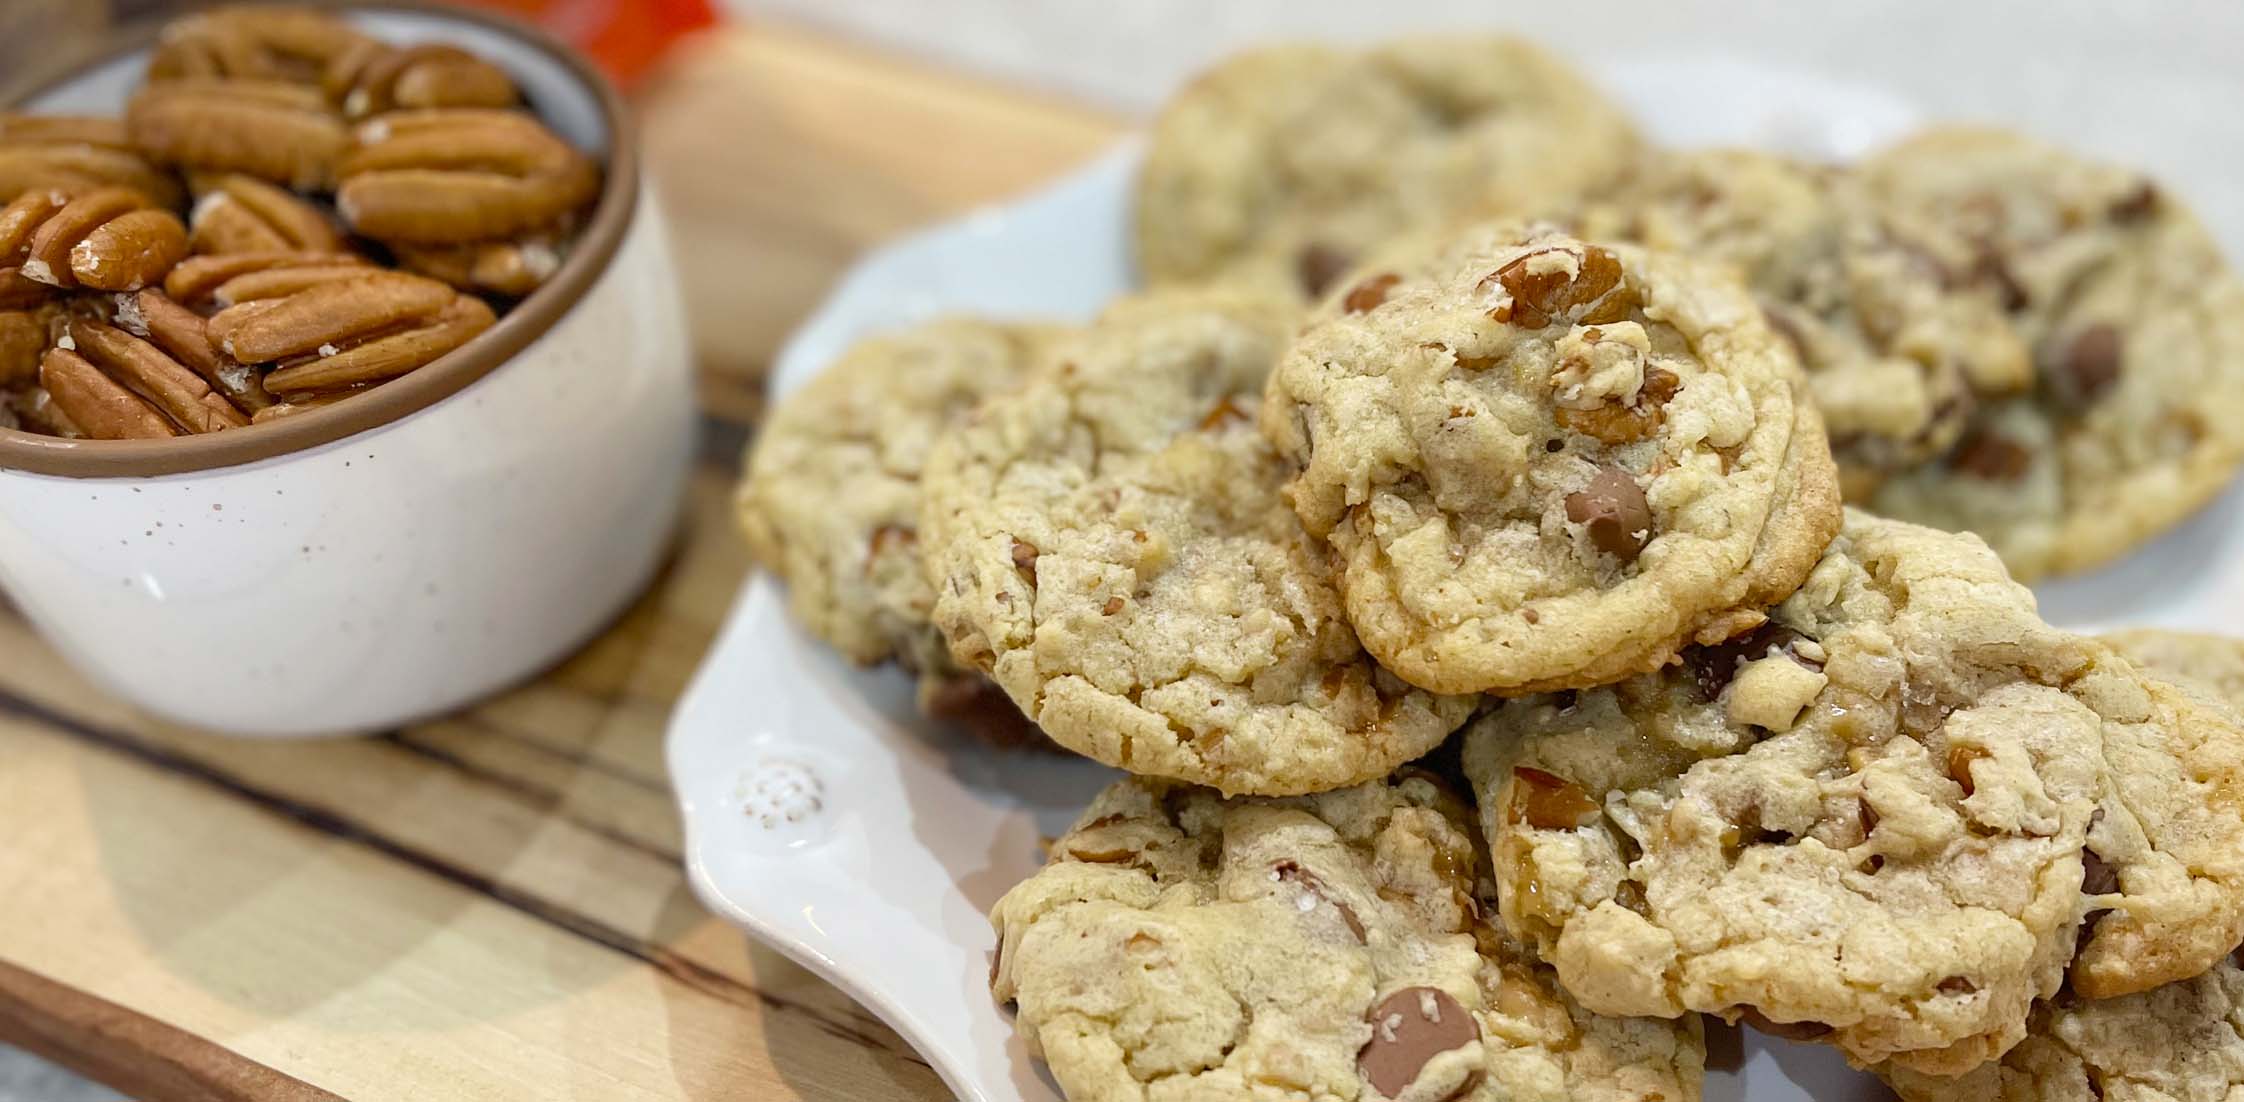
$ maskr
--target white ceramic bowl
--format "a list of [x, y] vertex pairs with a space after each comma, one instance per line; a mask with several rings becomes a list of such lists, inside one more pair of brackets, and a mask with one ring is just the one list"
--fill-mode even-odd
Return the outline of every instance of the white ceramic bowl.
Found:
[[[662, 219], [641, 179], [630, 123], [614, 92], [582, 59], [541, 35], [486, 17], [406, 4], [352, 6], [349, 17], [391, 41], [447, 40], [471, 48], [510, 70], [548, 126], [606, 159], [606, 189], [576, 246], [552, 279], [461, 350], [359, 397], [261, 426], [169, 441], [62, 441], [0, 429], [0, 586], [39, 630], [93, 680], [147, 710], [193, 726], [249, 736], [360, 733], [451, 709], [531, 675], [590, 638], [648, 583], [674, 530], [696, 432], [691, 362]], [[137, 51], [106, 61], [27, 101], [31, 111], [115, 113], [138, 77], [145, 55]]]

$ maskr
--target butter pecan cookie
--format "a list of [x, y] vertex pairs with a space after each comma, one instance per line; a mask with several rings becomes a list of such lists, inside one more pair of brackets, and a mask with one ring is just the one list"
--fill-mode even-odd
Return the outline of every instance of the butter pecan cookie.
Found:
[[1378, 667], [1358, 644], [1331, 583], [1332, 556], [1306, 533], [1279, 496], [1286, 470], [1253, 427], [1263, 381], [1293, 328], [1294, 310], [1268, 299], [1175, 292], [1123, 303], [1053, 352], [1058, 369], [987, 403], [929, 458], [920, 528], [928, 576], [936, 588], [935, 618], [960, 663], [987, 671], [1056, 742], [1114, 766], [1237, 792], [1286, 796], [1366, 781], [1430, 750], [1469, 715], [1473, 701], [1419, 692]]
[[1564, 64], [1517, 38], [1467, 35], [1406, 39], [1363, 51], [1305, 44], [1242, 52], [1199, 77], [1170, 102], [1156, 124], [1136, 195], [1136, 239], [1140, 265], [1149, 283], [1241, 279], [1276, 293], [1313, 297], [1396, 233], [1467, 218], [1533, 212], [1606, 185], [1623, 173], [1638, 143], [1622, 112]]
[[1618, 193], [1581, 211], [1576, 220], [1582, 237], [1620, 239], [1735, 267], [1807, 370], [1809, 389], [1827, 425], [1849, 499], [1867, 496], [1895, 470], [1937, 457], [1953, 445], [1981, 396], [2015, 393], [2030, 385], [2031, 371], [2024, 343], [2007, 323], [1995, 289], [1975, 280], [1962, 281], [1891, 233], [1850, 172], [1755, 151], [1713, 150], [1654, 155]]
[[929, 618], [935, 595], [920, 570], [917, 521], [923, 469], [934, 441], [990, 394], [1011, 391], [1029, 375], [1050, 332], [1041, 327], [948, 318], [865, 340], [773, 410], [747, 460], [747, 473], [736, 494], [736, 514], [757, 561], [789, 585], [789, 610], [803, 625], [854, 662], [870, 665], [893, 659], [920, 675], [922, 708], [981, 733], [1020, 734], [1011, 706], [993, 707], [979, 676], [957, 668]]
[[1976, 281], [2000, 296], [2012, 327], [2032, 353], [2035, 380], [2027, 393], [1980, 409], [1948, 454], [1889, 480], [1865, 504], [1884, 514], [1984, 536], [2020, 579], [2098, 566], [2178, 522], [2213, 497], [2244, 460], [2244, 422], [2224, 405], [2244, 384], [2244, 289], [2205, 230], [2179, 201], [2136, 173], [2080, 158], [2023, 137], [1990, 130], [1950, 129], [1928, 132], [1865, 161], [1860, 176], [1896, 233], [1952, 279]]
[[1156, 1099], [1283, 1098], [1319, 1102], [1456, 1099], [1471, 1102], [1688, 1102], [1699, 1097], [1705, 1051], [1698, 1021], [1620, 1020], [1590, 1015], [1562, 993], [1544, 968], [1482, 921], [1475, 893], [1479, 854], [1459, 801], [1423, 771], [1406, 770], [1391, 779], [1309, 797], [1224, 799], [1208, 790], [1133, 777], [1108, 789], [1052, 849], [1051, 864], [1000, 900], [991, 914], [999, 936], [991, 989], [1018, 1007], [1017, 1025], [1031, 1052], [1047, 1061], [1066, 1095], [1078, 1102], [1151, 1102]]
[[[1886, 1077], [1906, 1102], [2224, 1102], [2244, 1094], [2244, 954], [2233, 954], [2202, 975], [2137, 994], [2086, 1002], [2065, 992], [2037, 1006], [2024, 1041], [1996, 1061], [1955, 1079], [1888, 1070]], [[2224, 637], [2140, 629], [2102, 637], [2153, 676], [2187, 679], [2216, 689], [2231, 706], [2244, 707], [2244, 643]]]
[[1799, 396], [1799, 374], [1747, 293], [1726, 273], [1637, 247], [1592, 245], [1554, 232], [1499, 224], [1475, 229], [1442, 249], [1369, 274], [1329, 304], [1272, 375], [1261, 419], [1266, 434], [1298, 471], [1289, 493], [1303, 523], [1336, 550], [1349, 617], [1368, 650], [1407, 681], [1435, 691], [1509, 694], [1607, 683], [1664, 664], [1692, 641], [1719, 641], [1759, 622], [1762, 608], [1797, 586], [1840, 523], [1835, 471], [1817, 412]]
[[1669, 1016], [1700, 1010], [1839, 1046], [1855, 1062], [1958, 1075], [2019, 1043], [2033, 1002], [2067, 983], [2086, 998], [2123, 995], [2204, 971], [2244, 934], [2244, 732], [2230, 712], [2202, 695], [2147, 677], [2095, 640], [2056, 631], [2036, 618], [2032, 598], [1979, 541], [1850, 511], [1845, 529], [1801, 588], [1750, 634], [1686, 653], [1682, 665], [1608, 688], [1507, 702], [1472, 730], [1464, 750], [1492, 847], [1505, 925], [1553, 963], [1564, 986], [1593, 1012]]

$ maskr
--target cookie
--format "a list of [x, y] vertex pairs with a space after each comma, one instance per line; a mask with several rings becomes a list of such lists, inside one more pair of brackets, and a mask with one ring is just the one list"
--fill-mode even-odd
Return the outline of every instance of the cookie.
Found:
[[[1997, 1061], [1954, 1079], [1891, 1071], [1886, 1078], [1906, 1102], [2226, 1102], [2244, 1093], [2244, 957], [2233, 954], [2202, 975], [2136, 994], [2090, 1002], [2061, 995], [2036, 1006], [2026, 1039]], [[2244, 708], [2244, 643], [2224, 637], [2140, 629], [2102, 637], [2154, 676], [2187, 679], [2215, 688], [2229, 704]]]
[[1983, 536], [2021, 580], [2104, 563], [2184, 519], [2217, 493], [2244, 459], [2244, 424], [2224, 404], [2244, 383], [2244, 289], [2203, 227], [2177, 199], [2136, 173], [2084, 159], [2011, 133], [1961, 128], [1930, 131], [1864, 161], [1859, 176], [1896, 234], [1948, 279], [1984, 285], [2001, 298], [2010, 324], [2032, 354], [2034, 384], [2016, 397], [1982, 403], [1946, 455], [1889, 479], [1864, 503], [1883, 514]]
[[1230, 793], [1289, 795], [1364, 782], [1430, 750], [1467, 717], [1474, 702], [1417, 691], [1376, 666], [1357, 643], [1332, 584], [1331, 553], [1306, 535], [1278, 494], [1287, 472], [1253, 427], [1261, 385], [1296, 323], [1292, 307], [1254, 297], [1178, 292], [1123, 303], [1052, 353], [1060, 368], [990, 402], [937, 447], [929, 462], [920, 524], [927, 576], [936, 583], [934, 618], [961, 664], [986, 671], [1049, 736], [1071, 749], [1130, 771], [1202, 783]]
[[989, 394], [1014, 389], [1027, 376], [1055, 329], [948, 318], [861, 341], [818, 376], [778, 403], [754, 442], [735, 501], [738, 520], [757, 561], [787, 584], [793, 618], [855, 663], [869, 665], [894, 660], [920, 675], [922, 709], [1003, 743], [1036, 743], [1009, 704], [997, 706], [972, 672], [956, 667], [930, 617], [935, 595], [920, 570], [917, 525], [921, 473], [933, 441]]
[[1592, 245], [1551, 231], [1498, 224], [1477, 228], [1432, 253], [1371, 270], [1318, 315], [1271, 377], [1261, 419], [1266, 434], [1298, 471], [1289, 494], [1305, 526], [1336, 549], [1349, 616], [1369, 651], [1408, 682], [1436, 691], [1508, 694], [1606, 683], [1662, 665], [1695, 640], [1719, 641], [1759, 621], [1762, 607], [1794, 589], [1840, 524], [1835, 470], [1816, 410], [1799, 396], [1799, 373], [1749, 296], [1727, 273], [1635, 247]]
[[1893, 472], [1937, 457], [1952, 447], [1980, 396], [2012, 394], [2030, 385], [2031, 369], [2024, 343], [2006, 322], [1996, 293], [1980, 283], [1957, 284], [1890, 232], [1852, 173], [1842, 169], [1744, 149], [1655, 154], [1617, 193], [1573, 216], [1582, 237], [1628, 240], [1737, 269], [1768, 314], [1773, 327], [1798, 353], [1829, 434], [1848, 498], [1869, 495]]
[[1459, 1100], [1466, 1102], [1687, 1102], [1698, 1098], [1705, 1051], [1699, 1022], [1601, 1019], [1568, 1000], [1541, 966], [1480, 919], [1474, 871], [1483, 864], [1460, 802], [1423, 771], [1407, 770], [1391, 779], [1309, 797], [1224, 799], [1209, 790], [1134, 778], [1110, 787], [1052, 849], [1048, 867], [1001, 898], [991, 914], [1000, 939], [992, 973], [992, 993], [1017, 1005], [1017, 1028], [1071, 1100], [1129, 1102], [1170, 1099]]
[[1508, 702], [1472, 728], [1463, 752], [1491, 841], [1504, 923], [1554, 965], [1567, 990], [1596, 1013], [1670, 1016], [1700, 1010], [1837, 1045], [1855, 1062], [1953, 1076], [2001, 1054], [2022, 1039], [2030, 1006], [2066, 982], [2084, 997], [2115, 997], [2199, 973], [2226, 954], [2244, 930], [2244, 733], [2227, 709], [2196, 693], [2145, 676], [2097, 641], [2051, 629], [1981, 541], [1850, 511], [1843, 531], [1801, 588], [1746, 636], [1687, 652], [1681, 665], [1608, 688]]
[[1465, 218], [1531, 212], [1607, 185], [1622, 173], [1639, 146], [1623, 113], [1568, 67], [1522, 40], [1497, 35], [1410, 38], [1363, 51], [1308, 44], [1241, 52], [1189, 84], [1166, 106], [1155, 125], [1135, 196], [1135, 234], [1140, 269], [1148, 283], [1241, 281], [1275, 293], [1315, 298], [1344, 271], [1396, 234]]

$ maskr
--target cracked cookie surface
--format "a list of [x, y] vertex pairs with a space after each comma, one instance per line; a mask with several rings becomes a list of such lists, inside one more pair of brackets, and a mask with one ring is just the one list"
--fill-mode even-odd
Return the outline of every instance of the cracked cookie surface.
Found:
[[[2244, 1094], [2244, 959], [2233, 953], [2202, 975], [2132, 995], [2087, 1002], [2061, 994], [2036, 1006], [2025, 1040], [1996, 1061], [1955, 1079], [1888, 1071], [1886, 1078], [1906, 1102], [2230, 1102]], [[2185, 678], [2216, 689], [2227, 703], [2244, 709], [2244, 643], [2225, 637], [2145, 629], [2114, 633], [2101, 637], [2153, 676]]]
[[2229, 712], [2200, 695], [2145, 676], [2098, 642], [2050, 629], [1980, 541], [1849, 511], [1845, 529], [1797, 593], [1772, 611], [1770, 623], [1726, 644], [1686, 652], [1683, 665], [1609, 688], [1508, 702], [1474, 727], [1464, 750], [1494, 854], [1506, 927], [1535, 946], [1582, 1004], [1602, 1013], [1668, 1015], [1702, 1010], [1838, 1045], [1854, 1062], [1957, 1075], [2019, 1043], [2031, 1004], [2065, 982], [2090, 998], [2126, 994], [2197, 973], [2223, 957], [2244, 931], [2244, 861], [2232, 841], [2244, 831], [2244, 735]]
[[1406, 768], [1390, 779], [1308, 797], [1225, 799], [1206, 789], [1135, 778], [1111, 786], [1052, 848], [1050, 864], [1002, 898], [991, 913], [1000, 941], [991, 976], [995, 997], [1017, 1003], [1018, 1030], [1074, 1102], [1153, 1102], [1211, 1098], [1361, 1102], [1451, 1099], [1466, 1102], [1686, 1102], [1698, 1098], [1705, 1051], [1698, 1021], [1617, 1020], [1590, 1015], [1561, 993], [1544, 968], [1482, 921], [1474, 893], [1481, 858], [1462, 802], [1424, 770]]
[[922, 709], [1003, 741], [1027, 741], [1028, 731], [976, 685], [980, 678], [954, 664], [930, 617], [935, 597], [920, 568], [917, 524], [921, 474], [934, 441], [988, 395], [1013, 389], [1032, 372], [1041, 348], [1057, 338], [1056, 328], [961, 319], [941, 320], [861, 341], [815, 378], [777, 403], [753, 447], [735, 501], [737, 518], [756, 559], [788, 585], [790, 612], [812, 632], [854, 662], [869, 665], [893, 659], [920, 675]]
[[2244, 461], [2244, 424], [2225, 405], [2244, 383], [2244, 289], [2203, 227], [2177, 199], [2133, 172], [2080, 158], [2029, 139], [1993, 130], [1954, 128], [1930, 131], [1865, 160], [1858, 174], [1896, 233], [1939, 270], [1998, 289], [2011, 327], [2031, 353], [2034, 382], [2018, 396], [1980, 406], [1949, 453], [1886, 481], [1864, 504], [1887, 515], [1984, 536], [2020, 579], [2098, 566], [2178, 522], [2209, 500]]
[[2024, 343], [2006, 322], [1997, 290], [1983, 281], [1960, 280], [1893, 234], [1850, 171], [1758, 151], [1721, 149], [1656, 154], [1615, 194], [1586, 206], [1571, 219], [1584, 237], [1627, 240], [1737, 269], [1806, 370], [1810, 392], [1825, 420], [1849, 499], [1867, 496], [1894, 471], [1940, 456], [1954, 444], [1979, 396], [2015, 393], [2031, 383], [2031, 371]]
[[1349, 616], [1370, 652], [1408, 681], [1440, 692], [1521, 692], [1601, 684], [1659, 666], [1696, 638], [1722, 639], [1760, 620], [1760, 608], [1796, 587], [1840, 522], [1835, 472], [1816, 410], [1798, 397], [1799, 375], [1751, 299], [1727, 274], [1634, 247], [1593, 245], [1550, 231], [1499, 224], [1477, 228], [1433, 253], [1364, 268], [1355, 287], [1334, 297], [1272, 375], [1261, 419], [1265, 433], [1298, 471], [1289, 491], [1303, 523], [1337, 551]]
[[1339, 275], [1395, 234], [1461, 219], [1531, 212], [1604, 186], [1623, 173], [1638, 144], [1622, 112], [1565, 65], [1521, 40], [1498, 36], [1444, 36], [1403, 40], [1363, 50], [1311, 45], [1283, 46], [1237, 54], [1188, 84], [1165, 108], [1155, 126], [1135, 198], [1139, 266], [1149, 283], [1238, 280], [1275, 293], [1315, 298]]
[[1285, 471], [1253, 426], [1262, 381], [1294, 328], [1292, 306], [1254, 296], [1174, 292], [1125, 301], [1053, 352], [1057, 369], [987, 405], [938, 447], [929, 465], [921, 525], [927, 575], [936, 585], [935, 618], [960, 662], [989, 674], [1056, 742], [1111, 765], [1237, 792], [1281, 795], [1332, 788], [1374, 778], [1431, 749], [1466, 718], [1474, 702], [1417, 691], [1376, 666], [1356, 641], [1332, 587], [1330, 552], [1308, 537], [1278, 495]]

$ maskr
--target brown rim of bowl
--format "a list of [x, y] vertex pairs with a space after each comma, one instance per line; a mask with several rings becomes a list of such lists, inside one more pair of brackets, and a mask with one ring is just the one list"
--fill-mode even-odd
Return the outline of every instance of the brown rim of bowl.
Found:
[[[549, 56], [591, 92], [610, 140], [603, 187], [591, 218], [554, 275], [466, 345], [422, 367], [351, 398], [259, 425], [161, 440], [72, 440], [0, 428], [0, 470], [87, 479], [151, 477], [233, 467], [325, 445], [403, 418], [441, 401], [494, 371], [554, 326], [607, 269], [632, 221], [640, 180], [636, 129], [614, 86], [582, 54], [540, 29], [497, 15], [427, 0], [295, 0], [300, 5], [352, 11], [391, 11], [442, 16], [484, 26]], [[11, 108], [153, 43], [160, 27], [151, 23], [66, 70], [0, 105]]]

